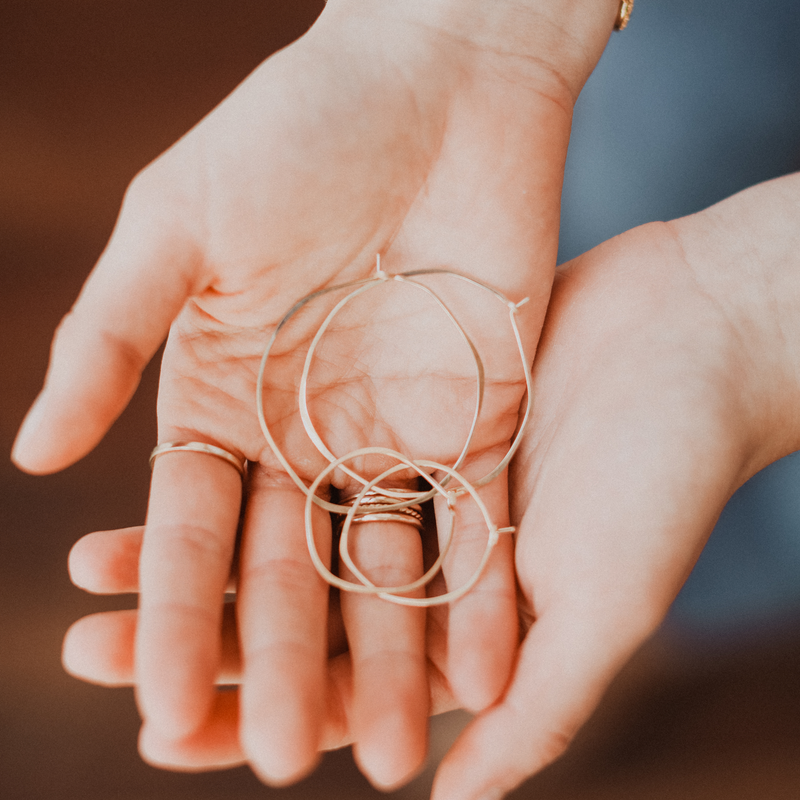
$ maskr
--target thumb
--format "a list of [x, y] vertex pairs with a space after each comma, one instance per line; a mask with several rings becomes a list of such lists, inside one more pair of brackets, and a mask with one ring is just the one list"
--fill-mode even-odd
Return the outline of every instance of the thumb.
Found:
[[514, 677], [505, 697], [498, 705], [478, 716], [463, 732], [439, 767], [432, 794], [432, 800], [499, 800], [523, 781], [559, 757], [594, 710], [614, 676], [632, 654], [640, 639], [632, 640], [630, 649], [609, 653], [608, 641], [602, 642], [600, 632], [590, 630], [573, 615], [568, 619], [563, 614], [534, 622], [522, 647]]
[[20, 469], [41, 475], [63, 469], [91, 451], [125, 407], [137, 386], [142, 371], [166, 336], [169, 327], [189, 295], [194, 292], [200, 261], [198, 250], [175, 213], [163, 213], [163, 203], [158, 212], [140, 178], [131, 184], [110, 242], [84, 286], [72, 310], [63, 319], [55, 335], [43, 389], [27, 414], [14, 445], [11, 458]]

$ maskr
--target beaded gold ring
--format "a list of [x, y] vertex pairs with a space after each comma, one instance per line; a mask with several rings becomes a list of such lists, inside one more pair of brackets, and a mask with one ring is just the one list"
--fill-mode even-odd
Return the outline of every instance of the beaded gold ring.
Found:
[[627, 27], [633, 10], [634, 0], [621, 0], [619, 8], [615, 19], [614, 30], [621, 31]]

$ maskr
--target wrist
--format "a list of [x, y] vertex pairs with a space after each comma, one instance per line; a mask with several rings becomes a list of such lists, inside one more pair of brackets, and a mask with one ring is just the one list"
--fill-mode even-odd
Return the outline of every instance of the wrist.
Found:
[[751, 413], [753, 440], [751, 474], [775, 460], [800, 448], [800, 172], [750, 188], [704, 211], [674, 222], [688, 263], [702, 288], [714, 300], [730, 322], [732, 333], [736, 338], [739, 359], [745, 364], [748, 380], [740, 391]]
[[[481, 173], [494, 176], [493, 184], [473, 188], [490, 214], [498, 217], [514, 252], [527, 255], [504, 263], [507, 274], [495, 278], [512, 295], [525, 275], [548, 275], [548, 287], [556, 259], [561, 190], [574, 101], [611, 32], [618, 4], [615, 0], [553, 0], [554, 9], [537, 0], [410, 0], [398, 4], [373, 0], [329, 0], [326, 9], [306, 39], [316, 65], [326, 58], [333, 66], [328, 69], [348, 92], [355, 93], [345, 70], [370, 71], [369, 91], [360, 91], [360, 106], [395, 105], [405, 97], [403, 116], [391, 125], [396, 131], [424, 130], [427, 144], [442, 163], [461, 164], [464, 177]], [[604, 8], [604, 15], [586, 13], [590, 32], [577, 39], [559, 14], [566, 8], [574, 16], [584, 7]], [[463, 182], [453, 198], [469, 199], [471, 191]]]
[[507, 74], [511, 78], [552, 94], [560, 101], [573, 105], [584, 84], [600, 57], [611, 33], [619, 8], [619, 0], [446, 0], [408, 0], [402, 3], [384, 3], [373, 0], [328, 0], [325, 14], [380, 18], [414, 26], [426, 33], [469, 49], [477, 62]]

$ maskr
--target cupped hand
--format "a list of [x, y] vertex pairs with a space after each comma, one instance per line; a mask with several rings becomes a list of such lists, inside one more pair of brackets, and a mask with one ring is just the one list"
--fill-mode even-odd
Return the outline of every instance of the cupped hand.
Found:
[[[232, 575], [226, 589], [230, 596], [223, 613], [221, 633], [221, 657], [215, 682], [229, 688], [216, 698], [210, 718], [201, 731], [179, 740], [167, 739], [151, 729], [143, 732], [143, 748], [154, 763], [187, 770], [218, 769], [247, 763], [239, 734], [239, 687], [242, 681], [242, 657], [236, 620], [236, 578]], [[74, 623], [64, 639], [63, 664], [74, 677], [113, 688], [135, 686], [135, 644], [138, 610], [132, 609], [91, 614]], [[139, 593], [139, 568], [144, 526], [131, 528], [91, 533], [80, 539], [72, 549], [69, 560], [70, 575], [75, 585], [94, 594], [111, 595]], [[352, 662], [339, 606], [334, 602], [329, 609], [327, 696], [320, 745], [320, 750], [332, 750], [353, 744], [353, 705]], [[427, 630], [427, 658], [428, 694], [425, 698], [431, 716], [459, 707], [444, 675], [446, 646], [446, 615], [434, 608]]]
[[511, 683], [501, 702], [478, 717], [465, 731], [439, 768], [433, 800], [480, 800], [498, 798], [558, 756], [595, 707], [612, 677], [662, 620], [732, 492], [758, 469], [800, 447], [800, 323], [800, 176], [792, 176], [747, 191], [697, 215], [666, 224], [657, 222], [625, 233], [573, 261], [559, 272], [534, 368], [535, 409], [530, 429], [512, 470], [512, 519], [519, 519], [515, 557], [520, 588], [532, 619]]
[[[326, 587], [309, 565], [302, 530], [303, 497], [275, 462], [256, 424], [254, 404], [257, 363], [268, 334], [290, 305], [308, 292], [368, 275], [379, 252], [388, 271], [444, 266], [483, 280], [516, 300], [532, 297], [520, 324], [527, 352], [533, 352], [549, 292], [555, 256], [559, 195], [573, 100], [602, 49], [612, 16], [569, 29], [536, 9], [512, 3], [472, 4], [468, 11], [443, 2], [380, 10], [345, 1], [333, 2], [305, 38], [268, 60], [218, 108], [133, 181], [109, 245], [55, 338], [46, 383], [18, 438], [13, 457], [22, 468], [39, 474], [61, 469], [90, 451], [125, 406], [145, 365], [169, 331], [159, 392], [159, 441], [195, 440], [223, 447], [251, 462], [243, 536], [238, 627], [243, 651], [242, 743], [251, 762], [265, 779], [285, 783], [309, 769], [317, 752], [325, 703]], [[178, 453], [156, 460], [143, 548], [136, 674], [145, 727], [170, 740], [201, 731], [214, 707], [213, 681], [220, 662], [222, 601], [240, 515], [240, 479], [227, 463], [197, 453]], [[338, 455], [364, 445], [388, 445], [409, 455], [452, 464], [464, 433], [461, 410], [472, 402], [473, 364], [453, 351], [453, 337], [430, 319], [431, 306], [377, 293], [354, 308], [320, 354], [311, 385], [311, 409], [329, 447]], [[377, 784], [391, 786], [414, 770], [424, 754], [424, 615], [414, 610], [376, 606], [374, 598], [351, 598], [350, 648], [354, 658], [355, 722], [361, 765]], [[476, 709], [494, 700], [505, 685], [516, 639], [509, 543], [503, 542], [477, 590], [449, 611], [447, 676], [461, 702]], [[464, 472], [480, 477], [500, 458], [513, 432], [524, 385], [491, 315], [474, 313], [475, 300], [458, 295], [452, 303], [472, 320], [470, 332], [481, 351], [499, 355], [490, 363], [482, 417]], [[297, 318], [276, 351], [266, 386], [267, 416], [306, 482], [325, 465], [297, 422], [295, 391], [302, 348], [321, 319], [318, 310]], [[383, 580], [400, 582], [420, 565], [421, 547], [406, 535]], [[470, 569], [475, 525], [464, 511], [462, 543], [446, 566], [451, 581]], [[508, 517], [503, 478], [483, 490], [498, 526]], [[386, 544], [362, 554], [376, 575], [395, 551]], [[323, 548], [329, 519], [316, 517]]]

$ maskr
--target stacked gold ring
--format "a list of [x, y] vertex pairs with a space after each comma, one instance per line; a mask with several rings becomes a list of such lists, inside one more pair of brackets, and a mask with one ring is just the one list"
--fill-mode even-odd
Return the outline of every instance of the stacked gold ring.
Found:
[[416, 504], [391, 510], [381, 510], [388, 507], [396, 506], [398, 494], [408, 495], [409, 498], [418, 497], [421, 493], [413, 491], [392, 490], [394, 497], [389, 497], [379, 489], [373, 488], [368, 491], [358, 500], [359, 493], [343, 498], [340, 502], [341, 505], [351, 507], [358, 502], [358, 508], [350, 524], [356, 524], [368, 522], [396, 522], [413, 525], [419, 530], [424, 530], [424, 522], [421, 504]]

